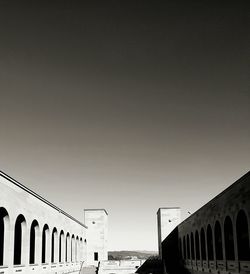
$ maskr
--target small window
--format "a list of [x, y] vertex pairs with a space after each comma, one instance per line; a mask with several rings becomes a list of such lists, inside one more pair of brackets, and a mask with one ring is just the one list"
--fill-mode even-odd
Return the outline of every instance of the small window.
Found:
[[98, 261], [98, 252], [94, 252], [94, 260], [97, 261]]

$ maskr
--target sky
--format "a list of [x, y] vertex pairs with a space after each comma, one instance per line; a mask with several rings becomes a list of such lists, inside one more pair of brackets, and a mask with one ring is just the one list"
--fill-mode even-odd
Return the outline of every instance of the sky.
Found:
[[249, 170], [250, 156], [250, 80], [249, 76], [250, 54], [249, 13], [246, 1], [187, 1], [110, 1], [67, 1], [63, 0], [25, 1], [13, 1], [1, 0], [0, 8], [0, 169], [75, 217], [83, 221], [83, 208], [105, 208], [109, 214], [109, 250], [157, 250], [156, 213], [159, 207], [180, 206], [183, 220], [188, 216], [188, 211], [195, 211]]

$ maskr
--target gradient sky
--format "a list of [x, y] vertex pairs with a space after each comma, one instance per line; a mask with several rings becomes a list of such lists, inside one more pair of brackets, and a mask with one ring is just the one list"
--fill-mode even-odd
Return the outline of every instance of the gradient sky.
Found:
[[246, 1], [216, 1], [186, 1], [186, 5], [179, 1], [104, 1], [87, 3], [83, 1], [14, 1], [0, 0], [0, 169], [82, 221], [84, 208], [105, 208], [109, 213], [109, 250], [131, 249], [142, 250], [157, 250], [156, 211], [161, 206], [181, 206], [183, 219], [187, 217], [187, 211], [193, 212], [249, 170], [250, 156], [250, 82], [249, 74], [250, 56], [249, 14]]

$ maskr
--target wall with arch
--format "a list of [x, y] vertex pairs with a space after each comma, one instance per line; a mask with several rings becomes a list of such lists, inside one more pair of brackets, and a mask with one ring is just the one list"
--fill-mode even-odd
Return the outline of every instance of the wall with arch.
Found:
[[250, 171], [237, 181], [181, 223], [162, 243], [164, 265], [166, 270], [170, 269], [169, 273], [171, 273], [174, 264], [182, 269], [191, 273], [250, 273]]
[[30, 190], [4, 173], [0, 171], [0, 273], [73, 273], [79, 271], [82, 262], [86, 260], [86, 226], [62, 210]]

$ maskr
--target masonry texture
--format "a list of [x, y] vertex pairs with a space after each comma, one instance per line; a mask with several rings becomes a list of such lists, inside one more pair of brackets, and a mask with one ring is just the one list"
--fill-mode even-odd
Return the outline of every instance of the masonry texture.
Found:
[[[107, 252], [106, 241], [99, 243], [100, 238], [92, 238], [88, 239], [88, 227], [80, 221], [76, 219], [26, 187], [4, 173], [0, 171], [0, 273], [59, 273], [77, 273], [83, 264], [93, 263], [87, 260], [87, 242], [92, 247], [103, 245], [101, 257], [105, 257], [105, 252]], [[100, 216], [100, 210], [91, 210], [92, 214], [92, 222], [99, 222]], [[88, 252], [93, 252], [88, 256], [93, 258], [95, 252], [101, 252], [92, 248]], [[100, 231], [106, 229], [101, 227], [105, 223], [98, 223]]]
[[250, 273], [250, 240], [249, 238], [250, 232], [250, 171], [237, 181], [177, 226], [162, 243], [162, 256], [166, 273], [176, 273], [177, 266], [191, 273]]
[[170, 233], [181, 221], [180, 207], [169, 207], [167, 208], [159, 208], [159, 210], [157, 212], [158, 235], [158, 243], [159, 255], [162, 259], [162, 248], [161, 250], [162, 245], [161, 244], [162, 242]]
[[108, 260], [107, 242], [108, 220], [108, 215], [105, 209], [85, 209], [84, 212], [84, 217], [85, 223], [88, 227], [87, 234], [88, 241], [87, 250], [87, 261], [93, 265], [98, 266], [99, 261]]

